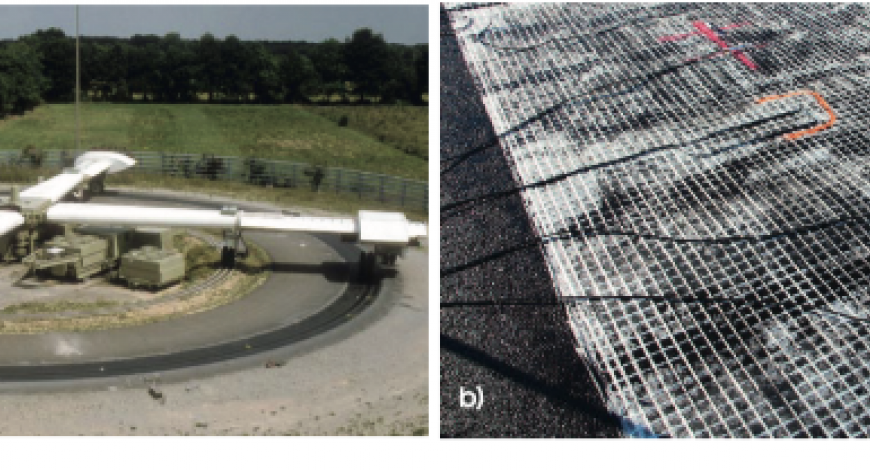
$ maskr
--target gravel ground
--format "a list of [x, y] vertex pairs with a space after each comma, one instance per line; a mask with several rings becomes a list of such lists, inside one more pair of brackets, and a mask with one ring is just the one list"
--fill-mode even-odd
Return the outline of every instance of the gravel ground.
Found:
[[251, 367], [243, 370], [170, 383], [146, 383], [142, 378], [94, 389], [88, 384], [56, 384], [52, 392], [8, 391], [0, 394], [0, 435], [342, 435], [428, 434], [428, 256], [424, 250], [410, 249], [406, 258], [399, 260], [398, 275], [386, 297], [370, 308], [381, 310], [374, 320], [360, 322], [357, 331], [347, 337], [312, 341], [314, 347], [278, 358], [279, 367], [268, 367], [265, 359], [250, 358]]

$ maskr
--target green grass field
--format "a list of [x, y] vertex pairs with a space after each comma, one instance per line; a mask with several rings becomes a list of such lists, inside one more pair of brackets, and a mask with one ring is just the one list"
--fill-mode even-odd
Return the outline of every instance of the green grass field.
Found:
[[[351, 107], [359, 112], [348, 119], [350, 126], [342, 127], [310, 107], [290, 105], [274, 106], [185, 104], [180, 105], [85, 103], [81, 110], [83, 149], [102, 148], [190, 153], [211, 153], [221, 156], [253, 156], [261, 158], [284, 159], [393, 175], [424, 181], [428, 179], [428, 166], [426, 160], [399, 149], [403, 148], [417, 152], [418, 144], [405, 146], [399, 143], [418, 141], [421, 137], [428, 143], [428, 122], [426, 116], [413, 118], [417, 124], [406, 127], [407, 118], [403, 107]], [[75, 106], [70, 104], [42, 105], [27, 115], [0, 120], [0, 149], [21, 149], [29, 145], [43, 149], [69, 149], [75, 146]], [[365, 122], [367, 112], [372, 122], [385, 122], [393, 117], [400, 122], [386, 127], [398, 129], [383, 137], [371, 126], [355, 125], [356, 121]], [[419, 136], [402, 136], [402, 133], [423, 133]], [[419, 124], [420, 118], [426, 120], [426, 126]]]
[[428, 160], [428, 107], [400, 106], [311, 106], [304, 108], [313, 113], [326, 117], [337, 124], [342, 117], [347, 117], [348, 127], [375, 137], [380, 141], [396, 148], [410, 155], [416, 156], [424, 160]]

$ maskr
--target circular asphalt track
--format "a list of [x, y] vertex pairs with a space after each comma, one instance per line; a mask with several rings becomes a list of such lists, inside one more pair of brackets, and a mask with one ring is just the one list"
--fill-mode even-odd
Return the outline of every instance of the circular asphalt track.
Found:
[[[285, 358], [287, 353], [325, 345], [376, 319], [378, 313], [369, 306], [385, 301], [378, 296], [389, 288], [391, 272], [381, 272], [366, 283], [357, 278], [358, 247], [340, 242], [336, 235], [271, 234], [246, 234], [247, 238], [268, 252], [272, 259], [270, 279], [245, 297], [203, 313], [182, 316], [140, 326], [93, 331], [0, 336], [0, 386], [32, 388], [41, 384], [54, 388], [69, 381], [148, 375], [167, 377], [164, 373], [174, 371], [181, 377], [213, 374], [217, 364], [221, 370], [244, 367], [251, 362], [244, 360], [281, 350]], [[95, 198], [94, 203], [157, 205], [165, 207], [218, 208], [225, 204], [200, 197], [179, 197], [151, 193], [123, 191], [114, 192]], [[238, 203], [242, 210], [263, 210], [254, 203]]]

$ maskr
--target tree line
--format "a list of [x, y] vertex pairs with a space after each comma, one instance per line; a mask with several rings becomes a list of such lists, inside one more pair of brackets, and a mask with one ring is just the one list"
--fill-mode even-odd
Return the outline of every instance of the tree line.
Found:
[[[262, 104], [328, 102], [332, 101], [366, 103], [375, 98], [381, 103], [391, 104], [400, 101], [422, 106], [428, 88], [428, 45], [387, 44], [382, 35], [362, 27], [343, 41], [331, 39], [318, 43], [292, 42], [243, 41], [232, 35], [222, 39], [206, 33], [198, 39], [183, 39], [176, 32], [164, 35], [136, 35], [130, 38], [81, 37], [81, 83], [83, 99], [114, 102], [208, 103], [255, 103]], [[75, 38], [67, 36], [61, 29], [52, 28], [0, 44], [0, 114], [21, 113], [43, 102], [60, 103], [73, 102], [75, 85]]]

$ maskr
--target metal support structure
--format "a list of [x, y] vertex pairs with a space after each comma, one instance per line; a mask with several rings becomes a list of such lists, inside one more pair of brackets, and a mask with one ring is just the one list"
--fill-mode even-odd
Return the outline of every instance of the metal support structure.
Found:
[[75, 101], [75, 127], [76, 148], [75, 155], [77, 158], [81, 153], [80, 116], [80, 92], [81, 88], [80, 77], [80, 45], [79, 22], [79, 7], [77, 4], [75, 8], [76, 32], [76, 78]]

